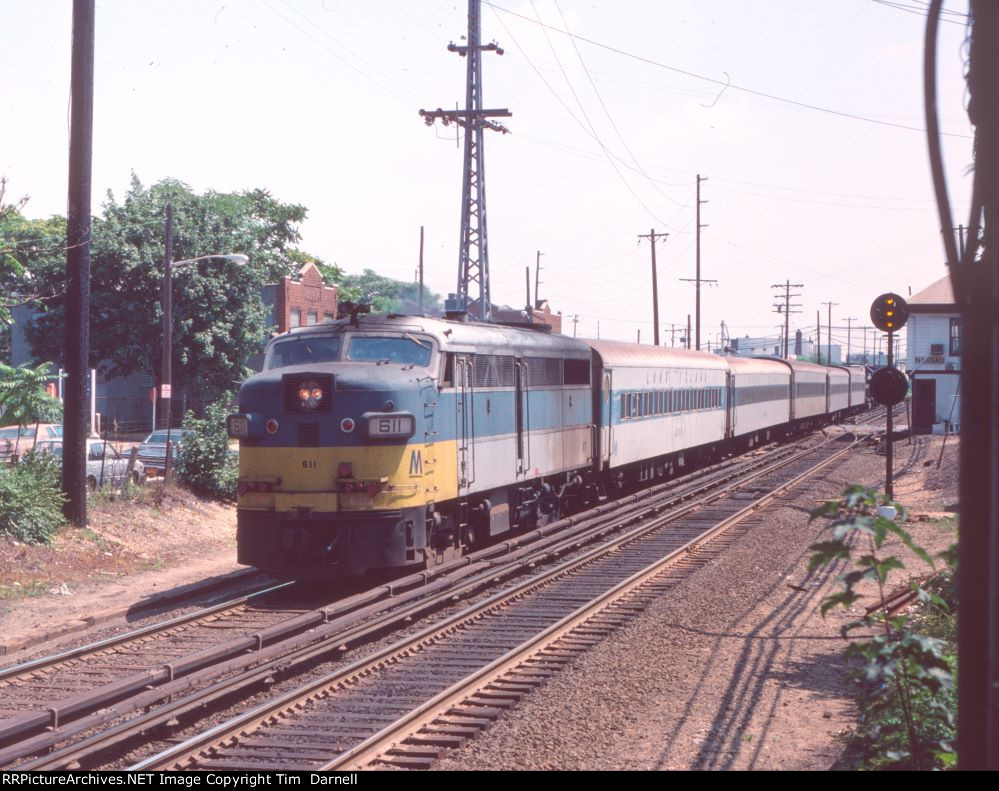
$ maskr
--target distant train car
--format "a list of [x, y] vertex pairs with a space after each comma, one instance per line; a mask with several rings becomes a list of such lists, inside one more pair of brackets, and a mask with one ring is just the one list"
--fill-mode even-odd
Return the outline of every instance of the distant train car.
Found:
[[791, 370], [791, 425], [799, 426], [818, 425], [824, 418], [828, 410], [828, 369], [824, 366], [792, 360], [768, 358], [777, 361]]
[[635, 466], [639, 482], [662, 477], [689, 463], [706, 449], [726, 438], [726, 393], [728, 365], [723, 357], [678, 349], [590, 339], [587, 343], [593, 352], [594, 380], [598, 387], [595, 394], [600, 421], [598, 434], [600, 469], [621, 471], [614, 479], [619, 481], [628, 466]]
[[773, 359], [734, 357], [725, 358], [730, 369], [731, 435], [739, 447], [751, 447], [778, 437], [782, 431], [791, 421], [791, 369], [781, 361]]
[[845, 367], [835, 366], [826, 367], [828, 382], [828, 397], [825, 411], [831, 415], [839, 416], [847, 413], [850, 406], [850, 373]]

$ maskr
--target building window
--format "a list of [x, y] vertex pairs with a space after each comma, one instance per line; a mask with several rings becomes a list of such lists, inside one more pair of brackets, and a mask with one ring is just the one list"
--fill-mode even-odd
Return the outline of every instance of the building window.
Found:
[[960, 356], [960, 318], [950, 318], [950, 324], [949, 338], [950, 342], [950, 356]]
[[307, 325], [314, 325], [318, 323], [318, 316], [317, 312], [311, 311], [307, 313]]
[[292, 310], [290, 313], [290, 328], [296, 328], [301, 326], [301, 315], [300, 311], [296, 310]]

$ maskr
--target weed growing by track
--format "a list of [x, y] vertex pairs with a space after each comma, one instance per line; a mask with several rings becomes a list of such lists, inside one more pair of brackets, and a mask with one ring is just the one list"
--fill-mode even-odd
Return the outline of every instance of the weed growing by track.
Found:
[[953, 578], [955, 552], [941, 553], [949, 569], [935, 579], [932, 589], [913, 584], [919, 605], [914, 615], [891, 612], [889, 578], [906, 567], [900, 558], [885, 551], [884, 542], [893, 535], [932, 569], [936, 564], [926, 551], [892, 518], [878, 513], [879, 504], [890, 505], [905, 519], [905, 508], [862, 486], [848, 487], [841, 500], [828, 502], [812, 512], [812, 519], [828, 518], [831, 538], [812, 545], [809, 570], [844, 560], [853, 567], [837, 578], [841, 588], [823, 600], [821, 608], [823, 615], [837, 606], [849, 609], [863, 596], [856, 588], [866, 582], [876, 585], [880, 603], [862, 618], [843, 626], [844, 637], [857, 628], [873, 629], [874, 637], [852, 640], [844, 652], [859, 664], [850, 677], [857, 683], [861, 724], [850, 739], [851, 750], [857, 757], [858, 769], [937, 769], [955, 766], [956, 655], [952, 614], [955, 604]]

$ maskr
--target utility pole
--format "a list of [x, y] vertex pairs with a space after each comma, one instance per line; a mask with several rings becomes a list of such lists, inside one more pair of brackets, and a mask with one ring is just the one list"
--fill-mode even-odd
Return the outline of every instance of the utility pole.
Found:
[[863, 328], [864, 336], [864, 342], [863, 363], [866, 367], [868, 363], [867, 350], [867, 329], [866, 324]]
[[800, 304], [791, 305], [790, 298], [801, 296], [801, 293], [791, 294], [791, 288], [803, 288], [805, 284], [791, 284], [788, 279], [785, 284], [774, 284], [770, 287], [778, 289], [784, 289], [784, 305], [775, 305], [776, 312], [784, 314], [784, 328], [783, 357], [787, 360], [789, 352], [789, 319], [792, 312], [799, 313], [802, 311], [792, 311], [792, 307], [800, 307]]
[[689, 350], [691, 347], [691, 318], [690, 314], [687, 314], [687, 323], [686, 344], [686, 348]]
[[637, 329], [637, 335], [636, 342], [637, 344], [641, 344], [641, 328]]
[[525, 270], [526, 306], [526, 310], [529, 320], [533, 318], [531, 306], [530, 276], [530, 269], [528, 265]]
[[696, 326], [696, 349], [701, 350], [701, 306], [700, 295], [701, 273], [701, 229], [709, 226], [701, 224], [701, 204], [709, 202], [700, 200], [700, 182], [708, 180], [697, 174], [696, 179], [696, 273], [695, 304]]
[[671, 347], [675, 347], [675, 329], [676, 325], [673, 323], [671, 323]]
[[[483, 132], [486, 128], [504, 133], [509, 131], [503, 125], [487, 119], [494, 117], [508, 117], [512, 114], [506, 109], [483, 109], [481, 53], [490, 50], [502, 56], [503, 51], [495, 42], [481, 45], [480, 0], [468, 0], [468, 29], [466, 46], [449, 43], [448, 50], [467, 58], [465, 110], [419, 110], [428, 127], [440, 119], [445, 126], [452, 123], [465, 129], [461, 222], [457, 292], [446, 301], [447, 312], [471, 312], [484, 321], [491, 321], [492, 316], [489, 278]], [[476, 283], [479, 291], [473, 299], [471, 292]]]
[[652, 273], [653, 321], [654, 343], [657, 347], [660, 341], [659, 326], [658, 295], [656, 253], [656, 242], [659, 238], [664, 240], [668, 237], [669, 233], [663, 233], [657, 234], [652, 228], [649, 235], [638, 235], [640, 244], [641, 239], [646, 238], [650, 240]]
[[62, 488], [66, 496], [64, 512], [69, 521], [80, 528], [86, 525], [86, 440], [88, 433], [88, 400], [87, 395], [89, 347], [90, 269], [95, 17], [95, 0], [74, 0], [73, 6], [67, 235], [65, 347], [67, 373], [64, 406], [64, 444]]
[[164, 234], [164, 270], [162, 299], [163, 315], [163, 331], [160, 394], [160, 428], [169, 430], [172, 411], [171, 405], [172, 393], [172, 286], [173, 206], [168, 203], [165, 208], [166, 216]]
[[845, 364], [849, 366], [850, 359], [851, 343], [851, 339], [852, 321], [858, 319], [849, 317], [845, 319], [848, 323], [847, 353], [845, 360]]
[[573, 338], [577, 338], [577, 327], [579, 320], [578, 314], [573, 314]]
[[539, 279], [541, 266], [540, 265], [540, 258], [543, 254], [541, 251], [537, 251], [536, 262], [535, 284], [534, 295], [534, 304], [537, 305], [539, 298], [539, 287], [540, 281]]
[[827, 335], [827, 365], [832, 365], [831, 350], [831, 308], [839, 304], [840, 303], [828, 302], [823, 302], [828, 308]]
[[816, 315], [816, 351], [817, 363], [821, 365], [821, 335], [820, 312], [818, 309]]
[[421, 315], [424, 313], [424, 226], [421, 225], [420, 230], [419, 266], [419, 311]]

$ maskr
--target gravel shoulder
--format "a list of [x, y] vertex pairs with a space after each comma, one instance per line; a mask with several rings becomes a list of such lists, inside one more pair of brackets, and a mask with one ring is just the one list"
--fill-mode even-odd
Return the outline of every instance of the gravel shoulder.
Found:
[[[838, 768], [844, 754], [841, 736], [853, 726], [855, 717], [839, 629], [878, 597], [870, 590], [853, 613], [831, 612], [824, 620], [819, 613], [820, 600], [833, 589], [835, 572], [808, 573], [808, 545], [817, 540], [823, 528], [819, 521], [808, 524], [808, 512], [822, 501], [834, 498], [853, 482], [883, 488], [885, 459], [868, 449], [793, 493], [771, 508], [727, 552], [694, 573], [636, 620], [586, 654], [479, 737], [440, 762], [439, 769], [628, 769], [755, 769], [816, 770]], [[958, 443], [951, 437], [940, 471], [934, 467], [942, 437], [920, 437], [896, 447], [896, 498], [908, 504], [917, 520], [905, 527], [933, 554], [955, 541], [954, 523], [946, 509], [956, 501]], [[909, 554], [906, 575], [923, 577], [930, 569]], [[902, 557], [907, 551], [898, 544], [891, 549]]]

